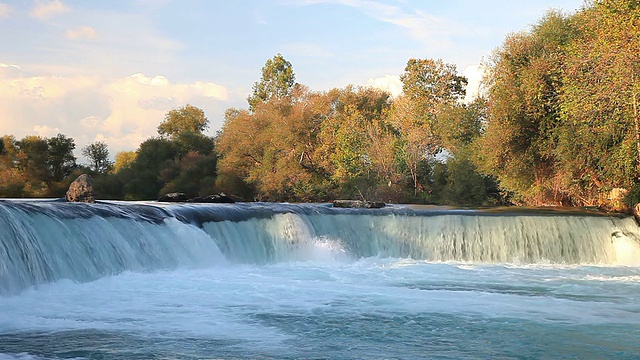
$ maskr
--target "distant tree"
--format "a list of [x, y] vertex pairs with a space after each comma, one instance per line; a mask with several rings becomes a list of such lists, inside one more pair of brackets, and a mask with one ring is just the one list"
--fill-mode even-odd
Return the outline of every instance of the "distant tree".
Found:
[[129, 167], [119, 171], [125, 185], [125, 198], [128, 200], [150, 200], [157, 199], [161, 190], [172, 177], [177, 175], [177, 173], [170, 176], [166, 173], [175, 171], [174, 164], [179, 155], [179, 150], [174, 142], [168, 139], [160, 138], [151, 138], [144, 141], [137, 150], [137, 154], [134, 162]]
[[82, 148], [81, 152], [84, 156], [88, 158], [90, 162], [90, 166], [91, 170], [97, 173], [102, 174], [109, 172], [113, 167], [113, 162], [109, 158], [109, 154], [108, 147], [106, 143], [101, 141], [98, 141], [93, 143], [89, 144]]
[[201, 134], [209, 127], [209, 121], [206, 117], [203, 110], [188, 104], [183, 107], [171, 110], [165, 115], [165, 119], [158, 127], [158, 134], [163, 137], [167, 137], [174, 140], [185, 134]]
[[295, 84], [295, 75], [293, 69], [292, 64], [288, 61], [279, 53], [271, 59], [267, 60], [261, 71], [261, 79], [254, 83], [252, 95], [248, 97], [249, 109], [253, 112], [257, 104], [264, 102], [274, 97], [282, 97], [290, 95], [291, 91]]
[[73, 171], [76, 167], [76, 159], [72, 152], [76, 148], [74, 139], [67, 137], [63, 134], [59, 134], [52, 138], [48, 139], [47, 143], [48, 147], [47, 165], [51, 176], [51, 180], [57, 182], [61, 181]]
[[24, 174], [17, 166], [18, 155], [17, 142], [14, 136], [5, 136], [1, 138], [3, 146], [3, 150], [0, 153], [0, 197], [11, 197], [16, 198], [23, 197], [28, 194], [25, 193], [26, 181]]
[[404, 73], [400, 76], [403, 84], [403, 94], [413, 100], [417, 100], [421, 102], [426, 106], [428, 111], [432, 113], [439, 110], [440, 105], [453, 103], [461, 99], [465, 96], [467, 81], [465, 77], [457, 74], [456, 66], [452, 64], [446, 64], [440, 59], [436, 60], [432, 59], [410, 59], [407, 63]]
[[117, 173], [122, 170], [131, 166], [135, 161], [137, 154], [135, 151], [123, 151], [117, 153], [115, 157], [114, 172]]

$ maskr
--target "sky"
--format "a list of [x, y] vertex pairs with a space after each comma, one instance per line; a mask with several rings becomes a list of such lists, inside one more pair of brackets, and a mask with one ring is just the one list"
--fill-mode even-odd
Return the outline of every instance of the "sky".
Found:
[[157, 128], [168, 111], [189, 104], [203, 109], [211, 124], [206, 134], [213, 135], [223, 127], [225, 110], [231, 107], [245, 108], [253, 83], [259, 80], [261, 66], [279, 52], [293, 65], [296, 81], [318, 92], [351, 85], [380, 87], [396, 95], [402, 90], [399, 77], [410, 58], [432, 58], [456, 65], [459, 72], [469, 78], [468, 96], [476, 92], [481, 74], [481, 65], [510, 33], [527, 30], [552, 8], [572, 14], [583, 5], [583, 0], [447, 0], [120, 0], [98, 1], [70, 0], [0, 0], [0, 136], [10, 134], [19, 139], [31, 134], [49, 137], [62, 133], [75, 139], [77, 150], [94, 141], [107, 142], [112, 158], [117, 152], [135, 150], [141, 142], [157, 134]]

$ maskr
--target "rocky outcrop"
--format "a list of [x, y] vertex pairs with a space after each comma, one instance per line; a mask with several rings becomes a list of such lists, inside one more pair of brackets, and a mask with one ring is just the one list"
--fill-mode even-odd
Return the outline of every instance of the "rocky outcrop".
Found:
[[76, 202], [95, 203], [95, 193], [93, 188], [92, 179], [88, 174], [82, 174], [75, 180], [71, 183], [65, 197], [66, 201], [71, 202]]
[[375, 202], [360, 200], [334, 200], [333, 207], [344, 208], [381, 208], [387, 205], [383, 202]]

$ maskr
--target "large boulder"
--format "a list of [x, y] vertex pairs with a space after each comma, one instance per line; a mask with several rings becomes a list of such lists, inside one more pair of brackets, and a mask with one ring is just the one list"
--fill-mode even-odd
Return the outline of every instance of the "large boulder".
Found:
[[93, 188], [92, 179], [88, 174], [82, 174], [75, 180], [71, 183], [67, 192], [65, 196], [66, 201], [71, 202], [76, 202], [95, 203], [95, 193]]

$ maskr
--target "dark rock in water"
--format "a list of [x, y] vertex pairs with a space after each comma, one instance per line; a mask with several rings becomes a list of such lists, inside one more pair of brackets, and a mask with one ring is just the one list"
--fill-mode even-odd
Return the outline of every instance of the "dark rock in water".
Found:
[[219, 193], [221, 194], [216, 194], [203, 197], [197, 197], [189, 200], [189, 202], [200, 203], [234, 203], [236, 202], [232, 197], [228, 196], [223, 193]]
[[92, 178], [86, 174], [82, 174], [75, 180], [71, 183], [65, 197], [66, 201], [71, 202], [78, 202], [95, 203], [95, 194], [92, 183]]
[[223, 193], [211, 195], [203, 197], [197, 197], [189, 199], [186, 194], [178, 192], [170, 193], [162, 196], [157, 200], [160, 202], [179, 202], [202, 203], [235, 203], [236, 201], [232, 197], [228, 196]]
[[374, 202], [358, 200], [334, 200], [333, 207], [344, 208], [381, 208], [387, 205], [383, 202]]
[[175, 193], [169, 193], [164, 195], [160, 197], [157, 201], [162, 202], [184, 202], [188, 201], [186, 194], [178, 192], [173, 192]]

